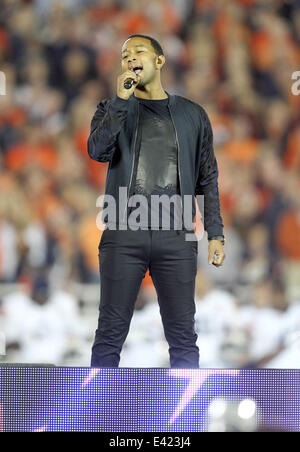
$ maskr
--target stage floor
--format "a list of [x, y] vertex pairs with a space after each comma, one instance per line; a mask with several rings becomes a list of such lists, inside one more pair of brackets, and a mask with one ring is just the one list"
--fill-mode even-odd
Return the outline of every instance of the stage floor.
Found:
[[117, 369], [6, 367], [0, 367], [0, 432], [75, 432], [79, 431], [92, 432], [191, 432], [218, 431], [231, 422], [238, 431], [254, 431], [258, 429], [278, 431], [300, 431], [300, 370], [284, 370], [184, 369], [171, 369], [121, 368]]

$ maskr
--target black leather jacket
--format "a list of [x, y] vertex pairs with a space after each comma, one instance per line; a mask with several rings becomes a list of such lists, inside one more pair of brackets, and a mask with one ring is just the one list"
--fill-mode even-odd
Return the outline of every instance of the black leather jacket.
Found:
[[[168, 94], [169, 98], [169, 110], [175, 129], [178, 152], [178, 167], [181, 196], [190, 195], [192, 202], [192, 220], [196, 212], [194, 195], [204, 195], [204, 228], [207, 232], [209, 238], [223, 235], [223, 226], [220, 211], [218, 184], [218, 169], [213, 147], [213, 135], [210, 121], [203, 107], [181, 96]], [[127, 187], [127, 193], [129, 194], [132, 182], [135, 144], [137, 135], [137, 129], [139, 110], [139, 101], [132, 95], [127, 101], [116, 95], [113, 99], [105, 99], [99, 103], [91, 122], [91, 131], [87, 143], [88, 153], [91, 158], [100, 162], [110, 162], [106, 181], [105, 194], [113, 196], [116, 202], [116, 225], [127, 225], [126, 209], [119, 214], [119, 187]], [[184, 202], [182, 202], [184, 216]]]

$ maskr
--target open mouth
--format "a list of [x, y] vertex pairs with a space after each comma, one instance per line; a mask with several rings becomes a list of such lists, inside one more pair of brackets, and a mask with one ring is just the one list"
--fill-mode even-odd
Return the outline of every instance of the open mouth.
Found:
[[131, 69], [138, 75], [142, 72], [143, 68], [142, 66], [136, 66]]

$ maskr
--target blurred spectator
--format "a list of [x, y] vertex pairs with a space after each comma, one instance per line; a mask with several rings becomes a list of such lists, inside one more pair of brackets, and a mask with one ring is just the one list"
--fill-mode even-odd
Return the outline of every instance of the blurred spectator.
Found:
[[80, 355], [81, 351], [79, 343], [83, 344], [88, 338], [89, 329], [80, 316], [78, 300], [72, 295], [65, 291], [51, 291], [47, 279], [42, 274], [35, 277], [31, 293], [22, 291], [13, 292], [3, 297], [1, 305], [1, 327], [6, 337], [8, 359], [12, 362], [23, 362], [27, 363], [42, 362], [62, 364], [69, 354]]

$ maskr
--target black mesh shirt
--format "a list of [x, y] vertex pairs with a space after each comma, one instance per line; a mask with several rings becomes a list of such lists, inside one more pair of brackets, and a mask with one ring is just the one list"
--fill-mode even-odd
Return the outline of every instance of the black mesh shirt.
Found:
[[[180, 187], [178, 173], [177, 148], [176, 137], [174, 127], [170, 115], [168, 107], [169, 98], [158, 100], [152, 100], [136, 98], [140, 104], [140, 112], [135, 152], [135, 157], [130, 196], [135, 195], [143, 195], [147, 200], [148, 220], [145, 224], [143, 220], [147, 218], [145, 215], [138, 215], [136, 221], [142, 229], [156, 229], [168, 226], [168, 222], [170, 217], [170, 229], [181, 229], [180, 216], [181, 218], [181, 210], [178, 203], [180, 202]], [[166, 195], [170, 198], [174, 195], [178, 195], [175, 204], [174, 202], [153, 204], [151, 210], [151, 195]], [[137, 209], [146, 213], [142, 204], [139, 203], [131, 207], [128, 207], [128, 216]], [[179, 222], [179, 226], [176, 225], [175, 217]], [[151, 225], [151, 216], [154, 221]], [[164, 225], [162, 220], [164, 217]]]

